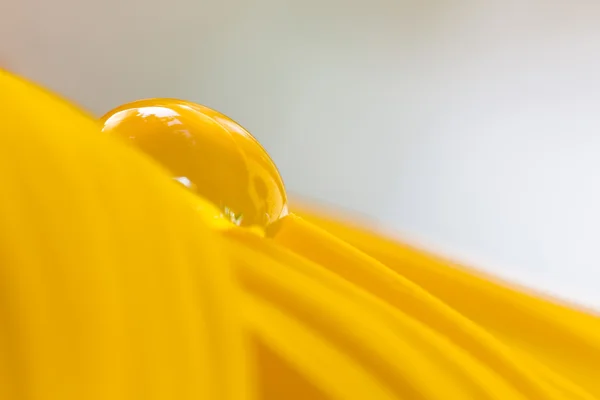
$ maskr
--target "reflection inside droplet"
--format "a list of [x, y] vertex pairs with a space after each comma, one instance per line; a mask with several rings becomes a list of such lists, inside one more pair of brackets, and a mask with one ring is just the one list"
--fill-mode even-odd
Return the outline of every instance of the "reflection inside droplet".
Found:
[[180, 183], [187, 188], [192, 189], [194, 189], [194, 186], [192, 182], [186, 177], [174, 177], [173, 179], [178, 182]]
[[145, 107], [136, 109], [140, 116], [145, 117], [152, 116], [161, 118], [170, 117], [178, 117], [179, 115], [177, 112], [171, 109], [163, 107]]

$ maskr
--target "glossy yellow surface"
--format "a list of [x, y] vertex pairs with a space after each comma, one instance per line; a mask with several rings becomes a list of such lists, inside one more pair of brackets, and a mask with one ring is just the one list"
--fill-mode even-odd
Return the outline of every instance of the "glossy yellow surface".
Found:
[[600, 318], [514, 289], [365, 229], [303, 208], [269, 226], [270, 240], [243, 229], [221, 229], [214, 224], [215, 206], [171, 183], [172, 175], [138, 151], [98, 132], [97, 122], [72, 106], [33, 85], [0, 71], [0, 326], [0, 400], [195, 400], [202, 399], [221, 400], [599, 400], [600, 388], [597, 371], [600, 364]]
[[207, 107], [176, 99], [149, 99], [129, 103], [112, 110], [102, 118], [103, 132], [124, 138], [164, 166], [176, 180], [199, 195], [209, 200], [220, 209], [224, 217], [237, 225], [246, 226], [265, 227], [287, 214], [287, 198], [282, 180], [276, 167], [266, 152], [254, 137], [233, 120]]
[[[383, 236], [365, 226], [355, 225], [308, 208], [301, 208], [296, 211], [302, 216], [292, 214], [274, 225], [270, 234], [276, 243], [327, 269], [345, 281], [363, 289], [395, 310], [403, 312], [405, 320], [413, 320], [448, 341], [444, 353], [453, 360], [438, 372], [450, 374], [454, 368], [467, 368], [470, 376], [461, 389], [475, 390], [468, 397], [448, 394], [448, 398], [488, 398], [489, 394], [476, 394], [478, 384], [487, 389], [493, 387], [500, 399], [530, 398], [535, 399], [600, 399], [600, 386], [596, 367], [600, 361], [600, 319], [597, 315], [530, 294], [499, 281]], [[454, 384], [448, 382], [440, 386], [427, 388], [432, 399], [444, 398], [442, 394]], [[492, 371], [495, 377], [502, 377], [511, 387], [487, 380], [485, 369]], [[423, 339], [429, 335], [423, 332], [418, 334]], [[441, 357], [433, 363], [443, 364]], [[486, 367], [478, 370], [477, 363]], [[423, 358], [427, 350], [422, 346]]]
[[240, 290], [231, 274], [224, 244], [213, 224], [214, 206], [173, 185], [168, 175], [147, 158], [105, 135], [99, 135], [98, 122], [73, 106], [35, 86], [0, 70], [0, 293], [0, 400], [172, 400], [212, 399], [247, 400], [256, 399], [240, 300]]

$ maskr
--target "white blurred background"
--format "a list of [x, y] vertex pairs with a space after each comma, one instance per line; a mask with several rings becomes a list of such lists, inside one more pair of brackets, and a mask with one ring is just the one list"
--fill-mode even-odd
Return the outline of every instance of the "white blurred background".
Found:
[[9, 0], [0, 2], [0, 64], [49, 86], [99, 115], [124, 102], [146, 97], [177, 97], [199, 102], [220, 110], [245, 125], [265, 146], [280, 168], [289, 191], [368, 215], [408, 240], [511, 279], [600, 308], [600, 188], [597, 180], [600, 176], [600, 1], [507, 0], [501, 1], [435, 0], [254, 0], [103, 0]]

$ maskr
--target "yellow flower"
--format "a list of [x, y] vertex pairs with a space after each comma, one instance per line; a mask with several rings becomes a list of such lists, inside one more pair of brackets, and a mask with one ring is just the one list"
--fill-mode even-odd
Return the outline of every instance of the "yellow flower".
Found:
[[[255, 207], [243, 208], [253, 223], [267, 228], [267, 236], [222, 220], [223, 208], [200, 187], [200, 197], [174, 184], [172, 178], [186, 176], [184, 171], [175, 171], [101, 131], [103, 126], [74, 106], [23, 80], [0, 70], [0, 399], [28, 400], [137, 399], [285, 400], [490, 399], [600, 399], [600, 321], [596, 316], [519, 290], [372, 232], [303, 207], [284, 212], [285, 196], [282, 185], [278, 203], [260, 204], [260, 195], [251, 198]], [[245, 172], [256, 172], [256, 162], [243, 164]], [[276, 210], [265, 219], [260, 216], [266, 206]], [[278, 176], [269, 180], [272, 189], [281, 183]]]

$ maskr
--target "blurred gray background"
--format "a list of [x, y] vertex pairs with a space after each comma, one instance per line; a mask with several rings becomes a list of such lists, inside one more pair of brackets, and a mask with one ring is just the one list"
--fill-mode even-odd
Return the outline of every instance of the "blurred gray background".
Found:
[[243, 124], [264, 144], [281, 170], [289, 191], [369, 216], [407, 240], [497, 274], [584, 303], [600, 306], [600, 197], [600, 5], [599, 1], [506, 0], [502, 1], [302, 0], [209, 1], [201, 0], [24, 0], [0, 2], [0, 64], [45, 84], [99, 115], [122, 103], [144, 97], [177, 97], [197, 101], [222, 111]]

